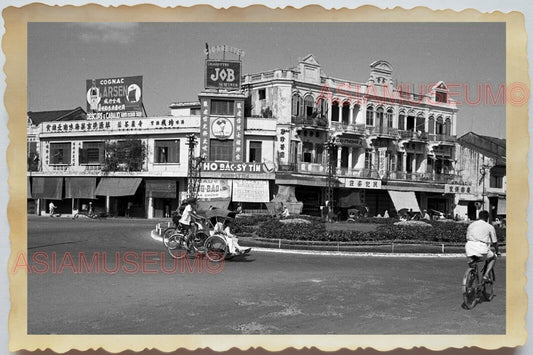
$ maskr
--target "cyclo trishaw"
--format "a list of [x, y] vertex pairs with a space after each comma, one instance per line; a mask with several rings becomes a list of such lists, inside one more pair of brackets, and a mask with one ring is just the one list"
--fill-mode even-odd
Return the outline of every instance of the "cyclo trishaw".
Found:
[[182, 231], [178, 222], [180, 217], [177, 213], [172, 216], [174, 225], [167, 228], [161, 233], [163, 242], [169, 253], [174, 258], [179, 259], [200, 253], [206, 256], [210, 261], [217, 262], [231, 258], [236, 255], [229, 253], [227, 240], [225, 235], [218, 233], [214, 233], [215, 226], [218, 221], [223, 223], [227, 220], [233, 220], [235, 216], [235, 212], [223, 209], [214, 209], [206, 211], [202, 217], [202, 213], [197, 213], [203, 218], [194, 220], [195, 227], [188, 243], [185, 238], [186, 232]]

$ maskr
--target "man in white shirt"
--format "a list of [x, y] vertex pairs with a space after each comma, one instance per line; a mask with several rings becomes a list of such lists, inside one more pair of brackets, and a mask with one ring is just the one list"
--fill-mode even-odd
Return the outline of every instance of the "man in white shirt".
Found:
[[196, 226], [194, 222], [194, 218], [195, 219], [203, 218], [197, 214], [196, 211], [197, 203], [197, 199], [194, 198], [189, 201], [188, 202], [184, 209], [181, 217], [179, 221], [180, 226], [183, 231], [186, 232], [185, 237], [186, 241], [188, 241], [191, 235], [196, 234]]
[[[497, 238], [495, 229], [492, 225], [488, 223], [489, 213], [485, 210], [479, 212], [479, 219], [473, 222], [468, 226], [466, 236], [467, 242], [465, 246], [466, 255], [469, 259], [473, 256], [481, 257], [489, 262], [483, 279], [488, 279], [489, 273], [492, 269], [499, 253]], [[490, 248], [492, 244], [497, 254], [494, 254]]]

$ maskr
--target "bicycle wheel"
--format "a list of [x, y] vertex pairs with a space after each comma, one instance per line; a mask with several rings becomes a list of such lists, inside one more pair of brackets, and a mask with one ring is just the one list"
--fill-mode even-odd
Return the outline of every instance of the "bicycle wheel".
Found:
[[163, 242], [165, 246], [165, 247], [169, 248], [169, 240], [170, 236], [176, 232], [176, 228], [174, 227], [169, 227], [165, 229], [162, 234]]
[[494, 295], [494, 288], [493, 290], [495, 277], [494, 276], [494, 269], [492, 269], [488, 276], [489, 276], [490, 282], [484, 282], [483, 285], [483, 295], [486, 301], [490, 301], [493, 299]]
[[187, 256], [188, 249], [185, 242], [184, 237], [184, 235], [180, 233], [173, 233], [168, 239], [168, 245], [167, 249], [169, 253], [173, 258], [177, 259], [181, 259], [186, 256]]
[[213, 235], [206, 240], [204, 245], [206, 249], [206, 255], [210, 261], [216, 262], [220, 262], [224, 260], [227, 254], [227, 245], [225, 239], [217, 235]]
[[478, 281], [475, 269], [469, 268], [465, 273], [463, 279], [462, 290], [463, 294], [464, 306], [468, 309], [472, 309], [476, 304], [478, 300], [477, 295]]

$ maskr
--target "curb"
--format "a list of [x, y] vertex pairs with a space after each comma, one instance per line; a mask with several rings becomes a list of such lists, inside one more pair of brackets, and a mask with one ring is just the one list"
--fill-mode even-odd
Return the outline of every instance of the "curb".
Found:
[[[270, 248], [259, 246], [248, 238], [241, 238], [242, 242], [240, 244], [247, 247], [253, 247], [253, 251], [286, 254], [321, 256], [349, 256], [372, 257], [392, 257], [415, 258], [465, 258], [465, 253], [415, 253], [417, 252], [410, 253], [378, 252], [356, 251], [343, 251], [321, 250], [292, 249]], [[150, 233], [151, 238], [162, 243], [163, 239], [157, 230], [152, 230]], [[506, 256], [506, 254], [502, 252], [502, 256]]]

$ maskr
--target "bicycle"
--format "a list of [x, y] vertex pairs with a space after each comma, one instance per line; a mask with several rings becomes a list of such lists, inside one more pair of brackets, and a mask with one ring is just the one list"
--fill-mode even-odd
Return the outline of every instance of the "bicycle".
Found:
[[468, 264], [468, 268], [464, 274], [462, 286], [464, 305], [467, 309], [473, 309], [477, 303], [481, 300], [481, 295], [487, 301], [491, 301], [494, 296], [494, 283], [496, 279], [495, 277], [494, 268], [489, 272], [487, 282], [483, 277], [485, 274], [488, 263], [486, 259], [482, 269], [479, 272], [479, 264], [485, 260], [477, 256], [472, 256]]
[[224, 238], [218, 235], [209, 235], [203, 225], [199, 222], [195, 222], [198, 228], [190, 237], [188, 242], [185, 237], [185, 232], [178, 228], [174, 228], [174, 230], [167, 239], [165, 235], [172, 227], [167, 228], [163, 234], [163, 241], [170, 255], [176, 259], [181, 259], [187, 256], [192, 256], [198, 254], [205, 255], [211, 262], [219, 262], [225, 259], [228, 253], [228, 247]]

